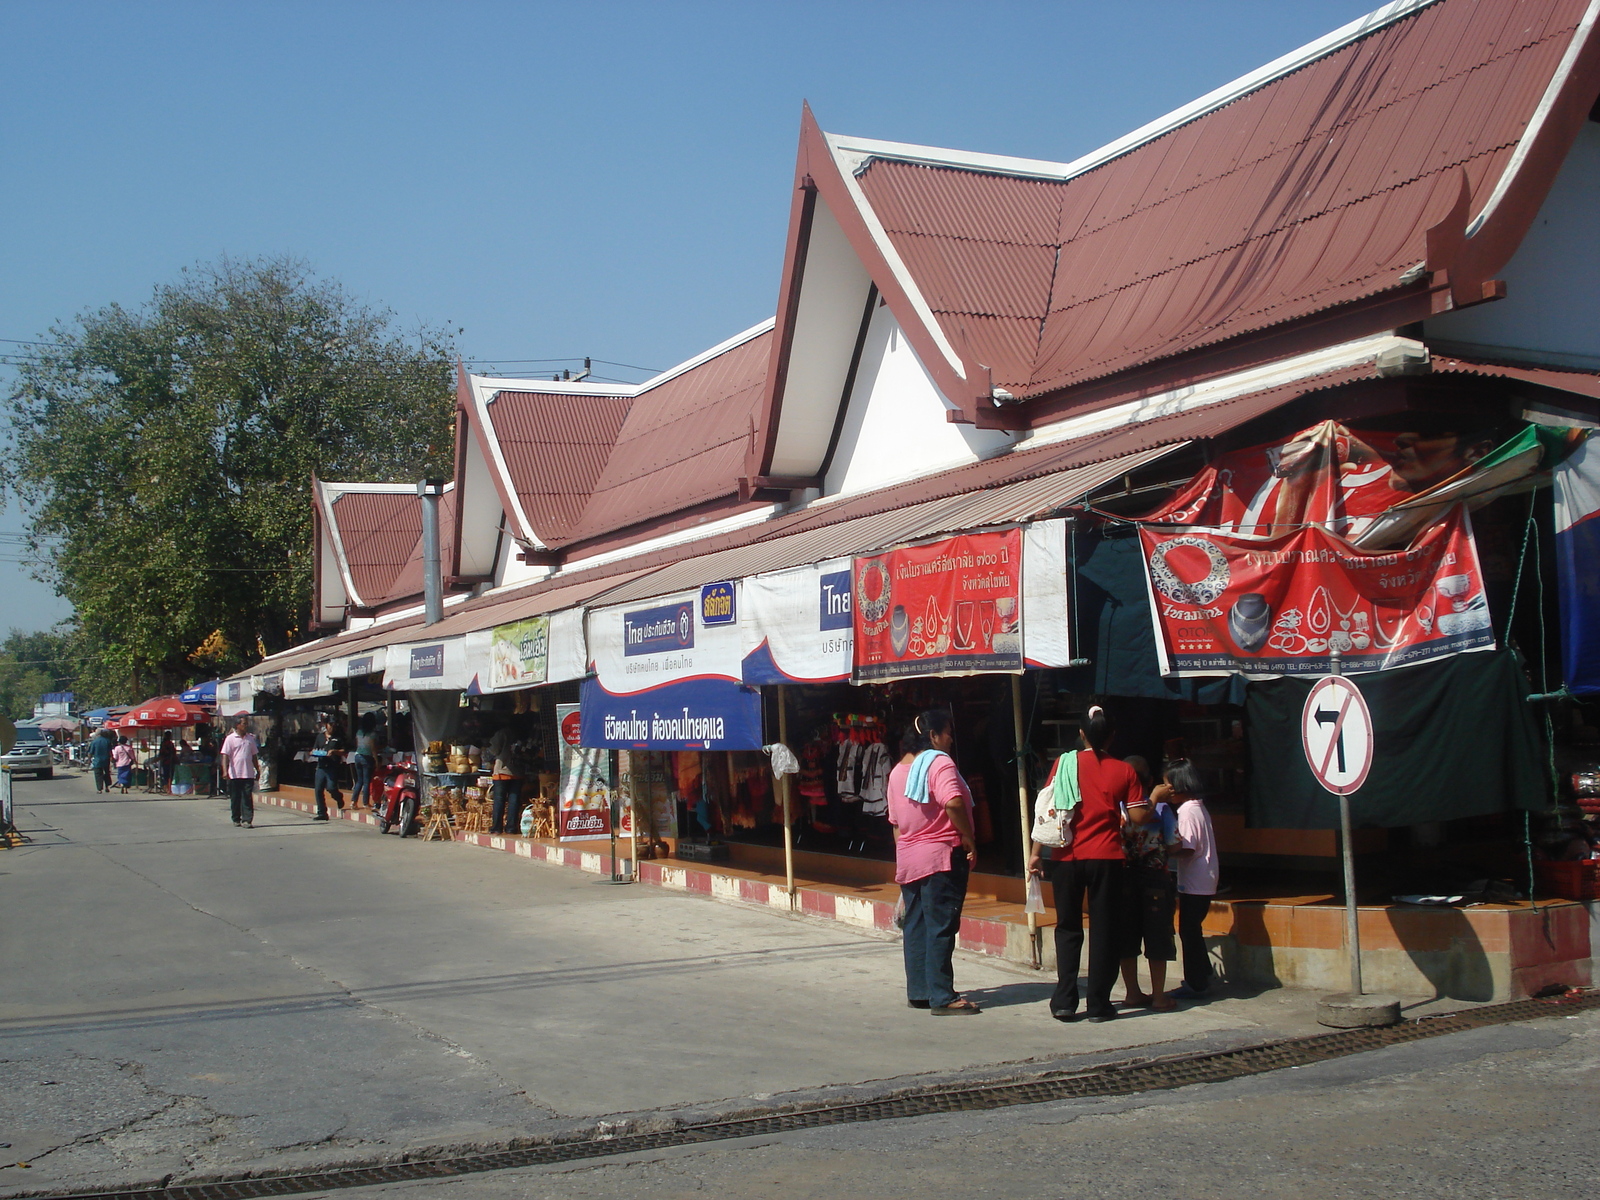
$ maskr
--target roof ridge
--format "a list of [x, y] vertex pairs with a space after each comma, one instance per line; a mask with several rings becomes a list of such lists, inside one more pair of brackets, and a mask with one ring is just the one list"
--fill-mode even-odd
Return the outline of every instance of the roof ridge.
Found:
[[825, 135], [834, 151], [856, 159], [850, 170], [855, 173], [874, 157], [1016, 176], [1032, 176], [1064, 182], [1111, 161], [1230, 104], [1417, 13], [1442, 0], [1393, 0], [1377, 9], [1242, 76], [1074, 160], [1064, 162], [999, 155], [836, 134]]

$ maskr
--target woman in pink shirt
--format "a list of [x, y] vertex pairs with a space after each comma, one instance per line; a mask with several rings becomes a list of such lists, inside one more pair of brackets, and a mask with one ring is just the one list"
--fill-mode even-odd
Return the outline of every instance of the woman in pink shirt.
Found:
[[955, 740], [950, 713], [936, 709], [918, 716], [902, 744], [907, 751], [889, 776], [887, 790], [890, 823], [896, 828], [896, 881], [901, 885], [904, 916], [902, 939], [909, 1007], [929, 1009], [934, 1015], [976, 1015], [982, 1010], [972, 1001], [959, 997], [953, 986], [953, 958], [970, 870], [976, 859], [971, 793], [949, 754]]

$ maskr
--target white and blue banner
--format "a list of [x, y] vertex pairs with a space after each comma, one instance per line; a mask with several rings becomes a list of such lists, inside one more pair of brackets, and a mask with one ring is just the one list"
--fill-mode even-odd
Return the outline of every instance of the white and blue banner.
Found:
[[461, 636], [396, 644], [386, 647], [384, 666], [384, 685], [386, 689], [402, 691], [450, 691], [481, 694], [489, 677], [492, 630], [480, 630]]
[[853, 659], [851, 559], [842, 559], [749, 577], [741, 582], [742, 679], [750, 685], [847, 681], [851, 675]]
[[1555, 536], [1562, 636], [1562, 663], [1567, 688], [1578, 695], [1600, 693], [1600, 452], [1592, 434], [1553, 471]]
[[760, 693], [742, 682], [740, 673], [741, 643], [735, 588], [730, 585], [711, 585], [706, 588], [640, 603], [592, 610], [587, 617], [587, 642], [594, 674], [581, 685], [580, 744], [586, 748], [670, 750], [751, 750], [763, 744]]

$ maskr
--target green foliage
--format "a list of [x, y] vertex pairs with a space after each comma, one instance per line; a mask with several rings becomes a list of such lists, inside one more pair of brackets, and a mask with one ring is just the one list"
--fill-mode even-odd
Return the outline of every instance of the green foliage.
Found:
[[235, 669], [299, 641], [311, 595], [311, 476], [358, 482], [451, 473], [451, 350], [442, 334], [425, 328], [408, 339], [395, 334], [390, 313], [369, 309], [292, 259], [204, 264], [157, 288], [150, 303], [137, 312], [113, 304], [52, 330], [51, 347], [24, 368], [8, 414], [14, 451], [0, 478], [23, 502], [35, 553], [47, 561], [38, 573], [75, 606], [82, 666], [100, 700], [132, 701], [184, 684], [200, 672]]
[[71, 632], [63, 631], [25, 633], [14, 628], [0, 643], [0, 712], [14, 719], [31, 719], [35, 702], [45, 693], [72, 690], [70, 684], [76, 673]]

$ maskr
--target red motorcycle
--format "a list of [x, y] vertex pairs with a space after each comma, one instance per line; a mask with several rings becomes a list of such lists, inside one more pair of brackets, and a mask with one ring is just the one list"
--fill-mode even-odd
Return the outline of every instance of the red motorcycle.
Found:
[[375, 814], [380, 834], [393, 832], [403, 837], [417, 833], [417, 816], [420, 805], [420, 779], [414, 764], [402, 763], [375, 769], [372, 789], [381, 789], [382, 802]]

